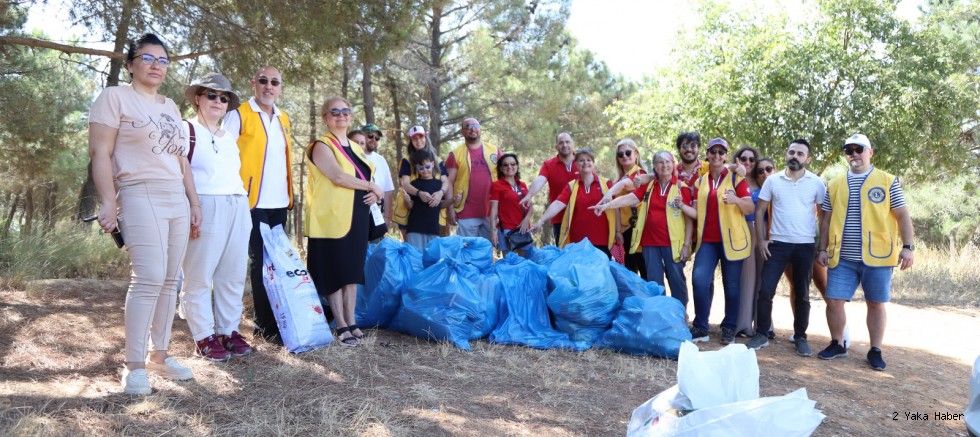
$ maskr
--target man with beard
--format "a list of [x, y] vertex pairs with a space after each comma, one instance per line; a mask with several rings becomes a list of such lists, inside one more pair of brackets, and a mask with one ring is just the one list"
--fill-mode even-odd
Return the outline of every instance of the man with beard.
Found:
[[[893, 269], [897, 265], [903, 270], [910, 268], [914, 261], [914, 231], [901, 186], [896, 177], [872, 166], [870, 160], [874, 153], [867, 136], [855, 133], [844, 142], [844, 150], [849, 166], [848, 172], [831, 181], [821, 207], [820, 230], [820, 250], [817, 256], [818, 263], [829, 267], [826, 295], [827, 306], [826, 313], [832, 340], [829, 346], [818, 354], [819, 358], [827, 360], [848, 357], [847, 350], [843, 344], [843, 332], [846, 325], [845, 302], [852, 299], [859, 283], [863, 289], [867, 308], [867, 322], [871, 347], [867, 355], [867, 361], [874, 370], [884, 370], [886, 365], [880, 349], [887, 320], [885, 304], [889, 301]], [[899, 248], [898, 238], [899, 234], [903, 245]]]
[[372, 174], [372, 179], [385, 193], [382, 206], [384, 214], [385, 221], [389, 229], [391, 228], [391, 214], [393, 209], [392, 202], [394, 187], [390, 168], [386, 160], [378, 151], [380, 141], [383, 135], [379, 127], [372, 123], [361, 126], [360, 131], [364, 133], [366, 139], [364, 150], [366, 158], [374, 164], [375, 170]]
[[[757, 206], [755, 227], [758, 237], [757, 246], [764, 262], [762, 270], [761, 288], [757, 303], [757, 326], [767, 327], [772, 325], [772, 303], [777, 285], [787, 265], [792, 266], [792, 276], [796, 292], [794, 298], [794, 341], [797, 355], [809, 357], [812, 353], [806, 339], [806, 331], [809, 321], [809, 288], [815, 251], [815, 239], [817, 235], [817, 226], [814, 208], [823, 202], [826, 189], [821, 179], [805, 167], [811, 161], [810, 145], [806, 139], [797, 139], [790, 142], [786, 157], [787, 169], [769, 177], [762, 185]], [[768, 346], [769, 340], [766, 332], [759, 331], [745, 346], [757, 350]], [[764, 214], [772, 205], [772, 215]], [[767, 223], [771, 216], [772, 222], [771, 229]], [[767, 228], [770, 239], [765, 239]]]
[[254, 334], [274, 343], [281, 344], [281, 338], [262, 278], [263, 252], [263, 241], [260, 234], [260, 223], [265, 223], [272, 227], [286, 224], [287, 209], [292, 208], [293, 200], [290, 157], [291, 143], [290, 123], [288, 116], [275, 105], [282, 91], [283, 81], [279, 71], [271, 66], [264, 66], [257, 71], [251, 82], [254, 92], [254, 96], [226, 114], [223, 129], [237, 141], [241, 162], [241, 175], [245, 189], [248, 194], [252, 225], [249, 243], [250, 273], [254, 311], [253, 316]]
[[[525, 208], [530, 208], [532, 197], [537, 194], [547, 181], [549, 190], [548, 197], [548, 206], [552, 203], [569, 183], [579, 177], [579, 171], [574, 158], [574, 142], [570, 133], [562, 132], [557, 135], [555, 147], [557, 152], [556, 156], [543, 162], [539, 174], [533, 181], [526, 196], [521, 200], [520, 205]], [[553, 241], [557, 244], [564, 211], [551, 218], [551, 223], [554, 237]]]
[[476, 118], [465, 118], [461, 130], [465, 143], [451, 152], [445, 162], [447, 177], [453, 193], [453, 205], [448, 211], [449, 225], [457, 224], [459, 236], [478, 236], [490, 240], [489, 203], [491, 185], [496, 179], [496, 169], [498, 154], [497, 148], [481, 141], [481, 126]]
[[696, 132], [681, 132], [676, 139], [676, 147], [679, 161], [676, 167], [676, 171], [678, 175], [678, 180], [684, 182], [686, 186], [693, 187], [698, 178], [708, 171], [708, 166], [703, 163], [699, 158], [700, 146], [700, 135]]

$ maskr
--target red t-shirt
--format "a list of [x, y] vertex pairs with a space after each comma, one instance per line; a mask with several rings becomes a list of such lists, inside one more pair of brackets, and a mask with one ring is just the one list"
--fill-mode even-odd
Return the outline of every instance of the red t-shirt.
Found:
[[[461, 219], [474, 218], [482, 218], [488, 216], [488, 202], [492, 180], [489, 166], [484, 157], [482, 146], [475, 149], [468, 149], [470, 157], [470, 170], [469, 191], [464, 202], [463, 208], [456, 216]], [[446, 168], [459, 168], [453, 153], [450, 153], [445, 163]]]
[[[518, 201], [528, 193], [527, 185], [522, 181], [518, 182], [517, 190], [513, 187], [505, 179], [499, 179], [492, 184], [491, 191], [490, 200], [498, 202], [499, 229], [508, 230], [519, 228], [520, 224], [524, 217], [524, 212]], [[516, 191], [519, 190], [520, 194]]]
[[[609, 225], [605, 212], [597, 217], [594, 211], [587, 208], [597, 204], [602, 199], [603, 195], [597, 175], [587, 191], [584, 185], [578, 188], [575, 209], [572, 213], [572, 223], [569, 232], [569, 242], [573, 243], [588, 238], [593, 245], [599, 247], [608, 246], [608, 239]], [[571, 187], [567, 185], [556, 199], [569, 206], [571, 196]], [[607, 181], [607, 189], [612, 186], [611, 181]]]
[[[709, 172], [703, 176], [708, 182], [709, 190], [707, 201], [704, 230], [701, 242], [714, 243], [722, 242], [718, 205], [716, 198], [718, 188], [723, 191], [732, 189], [732, 179], [727, 168], [722, 170], [721, 175], [721, 180], [716, 188]], [[740, 198], [751, 196], [744, 178], [735, 188], [736, 195]], [[694, 186], [694, 198], [698, 197], [698, 186]]]
[[[667, 214], [675, 211], [684, 213], [667, 205], [674, 199], [668, 199], [670, 188], [678, 183], [675, 175], [661, 195], [661, 187], [658, 179], [651, 182], [652, 187], [649, 200], [649, 208], [641, 239], [641, 246], [658, 247], [671, 247], [667, 222]], [[692, 201], [690, 190], [679, 189], [683, 204], [691, 205]], [[632, 194], [642, 201], [649, 185], [645, 185], [637, 188]]]
[[[559, 195], [570, 182], [578, 178], [580, 173], [573, 160], [571, 165], [567, 166], [561, 161], [560, 156], [556, 156], [543, 162], [541, 169], [539, 171], [539, 176], [544, 176], [547, 180], [549, 189], [548, 200], [549, 204], [558, 198]], [[563, 218], [562, 212], [551, 219], [551, 223], [556, 224], [560, 224]]]

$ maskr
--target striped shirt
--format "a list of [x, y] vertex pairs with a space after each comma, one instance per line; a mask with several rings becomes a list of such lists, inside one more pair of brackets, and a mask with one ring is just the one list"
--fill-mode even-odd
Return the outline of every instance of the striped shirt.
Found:
[[[860, 196], [861, 188], [867, 177], [873, 169], [860, 174], [854, 174], [848, 169], [847, 178], [849, 194], [840, 251], [840, 258], [854, 262], [863, 262], [861, 245], [862, 237], [861, 203]], [[906, 206], [905, 196], [897, 177], [889, 188], [890, 202], [890, 209], [896, 209]], [[824, 197], [822, 205], [822, 211], [832, 211], [832, 207], [829, 192]]]

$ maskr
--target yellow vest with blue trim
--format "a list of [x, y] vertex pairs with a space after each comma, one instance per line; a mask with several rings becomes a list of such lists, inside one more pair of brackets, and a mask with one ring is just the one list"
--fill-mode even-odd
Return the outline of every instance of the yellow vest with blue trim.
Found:
[[[671, 243], [673, 262], [680, 262], [680, 253], [684, 243], [686, 222], [682, 212], [681, 208], [672, 208], [668, 206], [666, 210], [669, 239]], [[637, 206], [638, 217], [633, 232], [629, 253], [641, 253], [640, 245], [647, 218], [650, 211], [650, 200], [656, 181], [649, 183], [643, 198]], [[674, 176], [666, 195], [666, 199], [672, 199], [680, 195], [680, 189], [687, 187]]]
[[[313, 143], [307, 146], [306, 163], [309, 176], [306, 191], [306, 199], [303, 205], [304, 235], [313, 238], [340, 238], [346, 236], [350, 230], [352, 221], [355, 190], [334, 184], [312, 161]], [[326, 145], [333, 154], [341, 170], [348, 175], [358, 177], [357, 169], [341, 149], [340, 143], [333, 134], [328, 133], [317, 140]], [[351, 141], [350, 146], [355, 155], [363, 161], [373, 173], [375, 167], [366, 157], [359, 144]]]
[[[624, 207], [620, 209], [620, 221], [623, 226], [622, 231], [630, 227], [630, 221], [638, 210], [638, 207]], [[620, 180], [621, 181], [626, 178], [630, 178], [641, 171], [643, 169], [638, 165], [634, 165], [632, 169], [625, 174]], [[615, 197], [620, 197], [630, 193], [628, 192]]]
[[[392, 216], [391, 221], [404, 227], [408, 225], [408, 218], [410, 210], [405, 204], [403, 190], [397, 190], [394, 199], [392, 210]], [[409, 164], [410, 172], [410, 182], [416, 180], [419, 176], [416, 167], [412, 166], [406, 157], [401, 160]], [[447, 214], [446, 209], [440, 209], [439, 220], [440, 226], [445, 226], [447, 222]], [[439, 180], [446, 175], [440, 173], [438, 169], [439, 163], [434, 163], [434, 176], [438, 176]]]
[[[469, 150], [465, 143], [452, 151], [457, 167], [456, 177], [453, 186], [453, 194], [462, 193], [462, 199], [458, 206], [453, 206], [457, 213], [461, 212], [464, 207], [469, 194], [468, 190], [470, 181], [471, 165]], [[497, 148], [487, 143], [482, 143], [482, 151], [490, 172], [491, 182], [497, 181], [497, 175], [496, 170], [497, 166], [498, 152]]]
[[[572, 218], [576, 203], [580, 179], [569, 182], [571, 193], [569, 203], [566, 208], [564, 216], [561, 224], [558, 243], [558, 247], [563, 248], [570, 243], [570, 228], [572, 224]], [[616, 223], [615, 210], [606, 210], [605, 212], [608, 224], [608, 233], [607, 248], [611, 249], [615, 242]], [[600, 187], [600, 191], [604, 196], [608, 189], [608, 180], [600, 176], [595, 175]]]
[[[258, 200], [262, 185], [262, 177], [266, 159], [268, 140], [266, 129], [259, 112], [255, 112], [251, 107], [248, 101], [244, 101], [237, 109], [240, 119], [241, 128], [237, 142], [239, 148], [241, 165], [240, 172], [244, 187], [248, 195], [250, 209], [255, 208]], [[293, 199], [291, 155], [291, 126], [288, 116], [280, 110], [278, 117], [281, 125], [286, 147], [285, 151], [287, 167], [286, 172], [289, 201], [288, 209], [293, 207]]]
[[710, 174], [706, 173], [697, 180], [698, 192], [698, 199], [697, 210], [698, 216], [697, 241], [694, 250], [695, 254], [703, 241], [707, 202], [712, 201], [717, 202], [719, 221], [725, 258], [730, 261], [743, 260], [751, 254], [752, 242], [745, 216], [736, 204], [726, 204], [721, 200], [724, 193], [730, 189], [733, 190], [745, 179], [725, 169], [720, 176], [724, 179], [719, 183], [716, 193], [715, 199], [708, 199], [710, 188]]
[[[895, 182], [895, 176], [880, 170], [872, 169], [863, 183], [860, 190], [861, 234], [861, 243], [862, 260], [865, 265], [876, 267], [893, 267], [898, 265], [899, 255], [898, 223], [891, 210], [890, 186]], [[834, 269], [839, 263], [844, 224], [848, 207], [849, 191], [846, 174], [829, 182], [828, 194], [832, 208], [828, 236], [828, 245], [829, 267]]]

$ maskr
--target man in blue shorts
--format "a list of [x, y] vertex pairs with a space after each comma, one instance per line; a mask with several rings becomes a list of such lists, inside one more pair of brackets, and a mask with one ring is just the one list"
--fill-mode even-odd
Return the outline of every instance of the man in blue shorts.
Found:
[[817, 355], [824, 360], [847, 357], [847, 349], [841, 344], [846, 320], [844, 304], [853, 297], [859, 284], [863, 290], [868, 312], [867, 321], [871, 346], [867, 356], [868, 363], [874, 370], [884, 370], [886, 365], [880, 349], [887, 320], [885, 303], [889, 302], [893, 269], [897, 265], [903, 270], [911, 267], [914, 260], [914, 230], [898, 178], [872, 166], [870, 160], [874, 153], [869, 139], [864, 134], [854, 134], [845, 141], [843, 149], [849, 166], [847, 173], [831, 181], [822, 205], [817, 262], [829, 267], [826, 297], [827, 304], [826, 315], [832, 338], [831, 344]]

